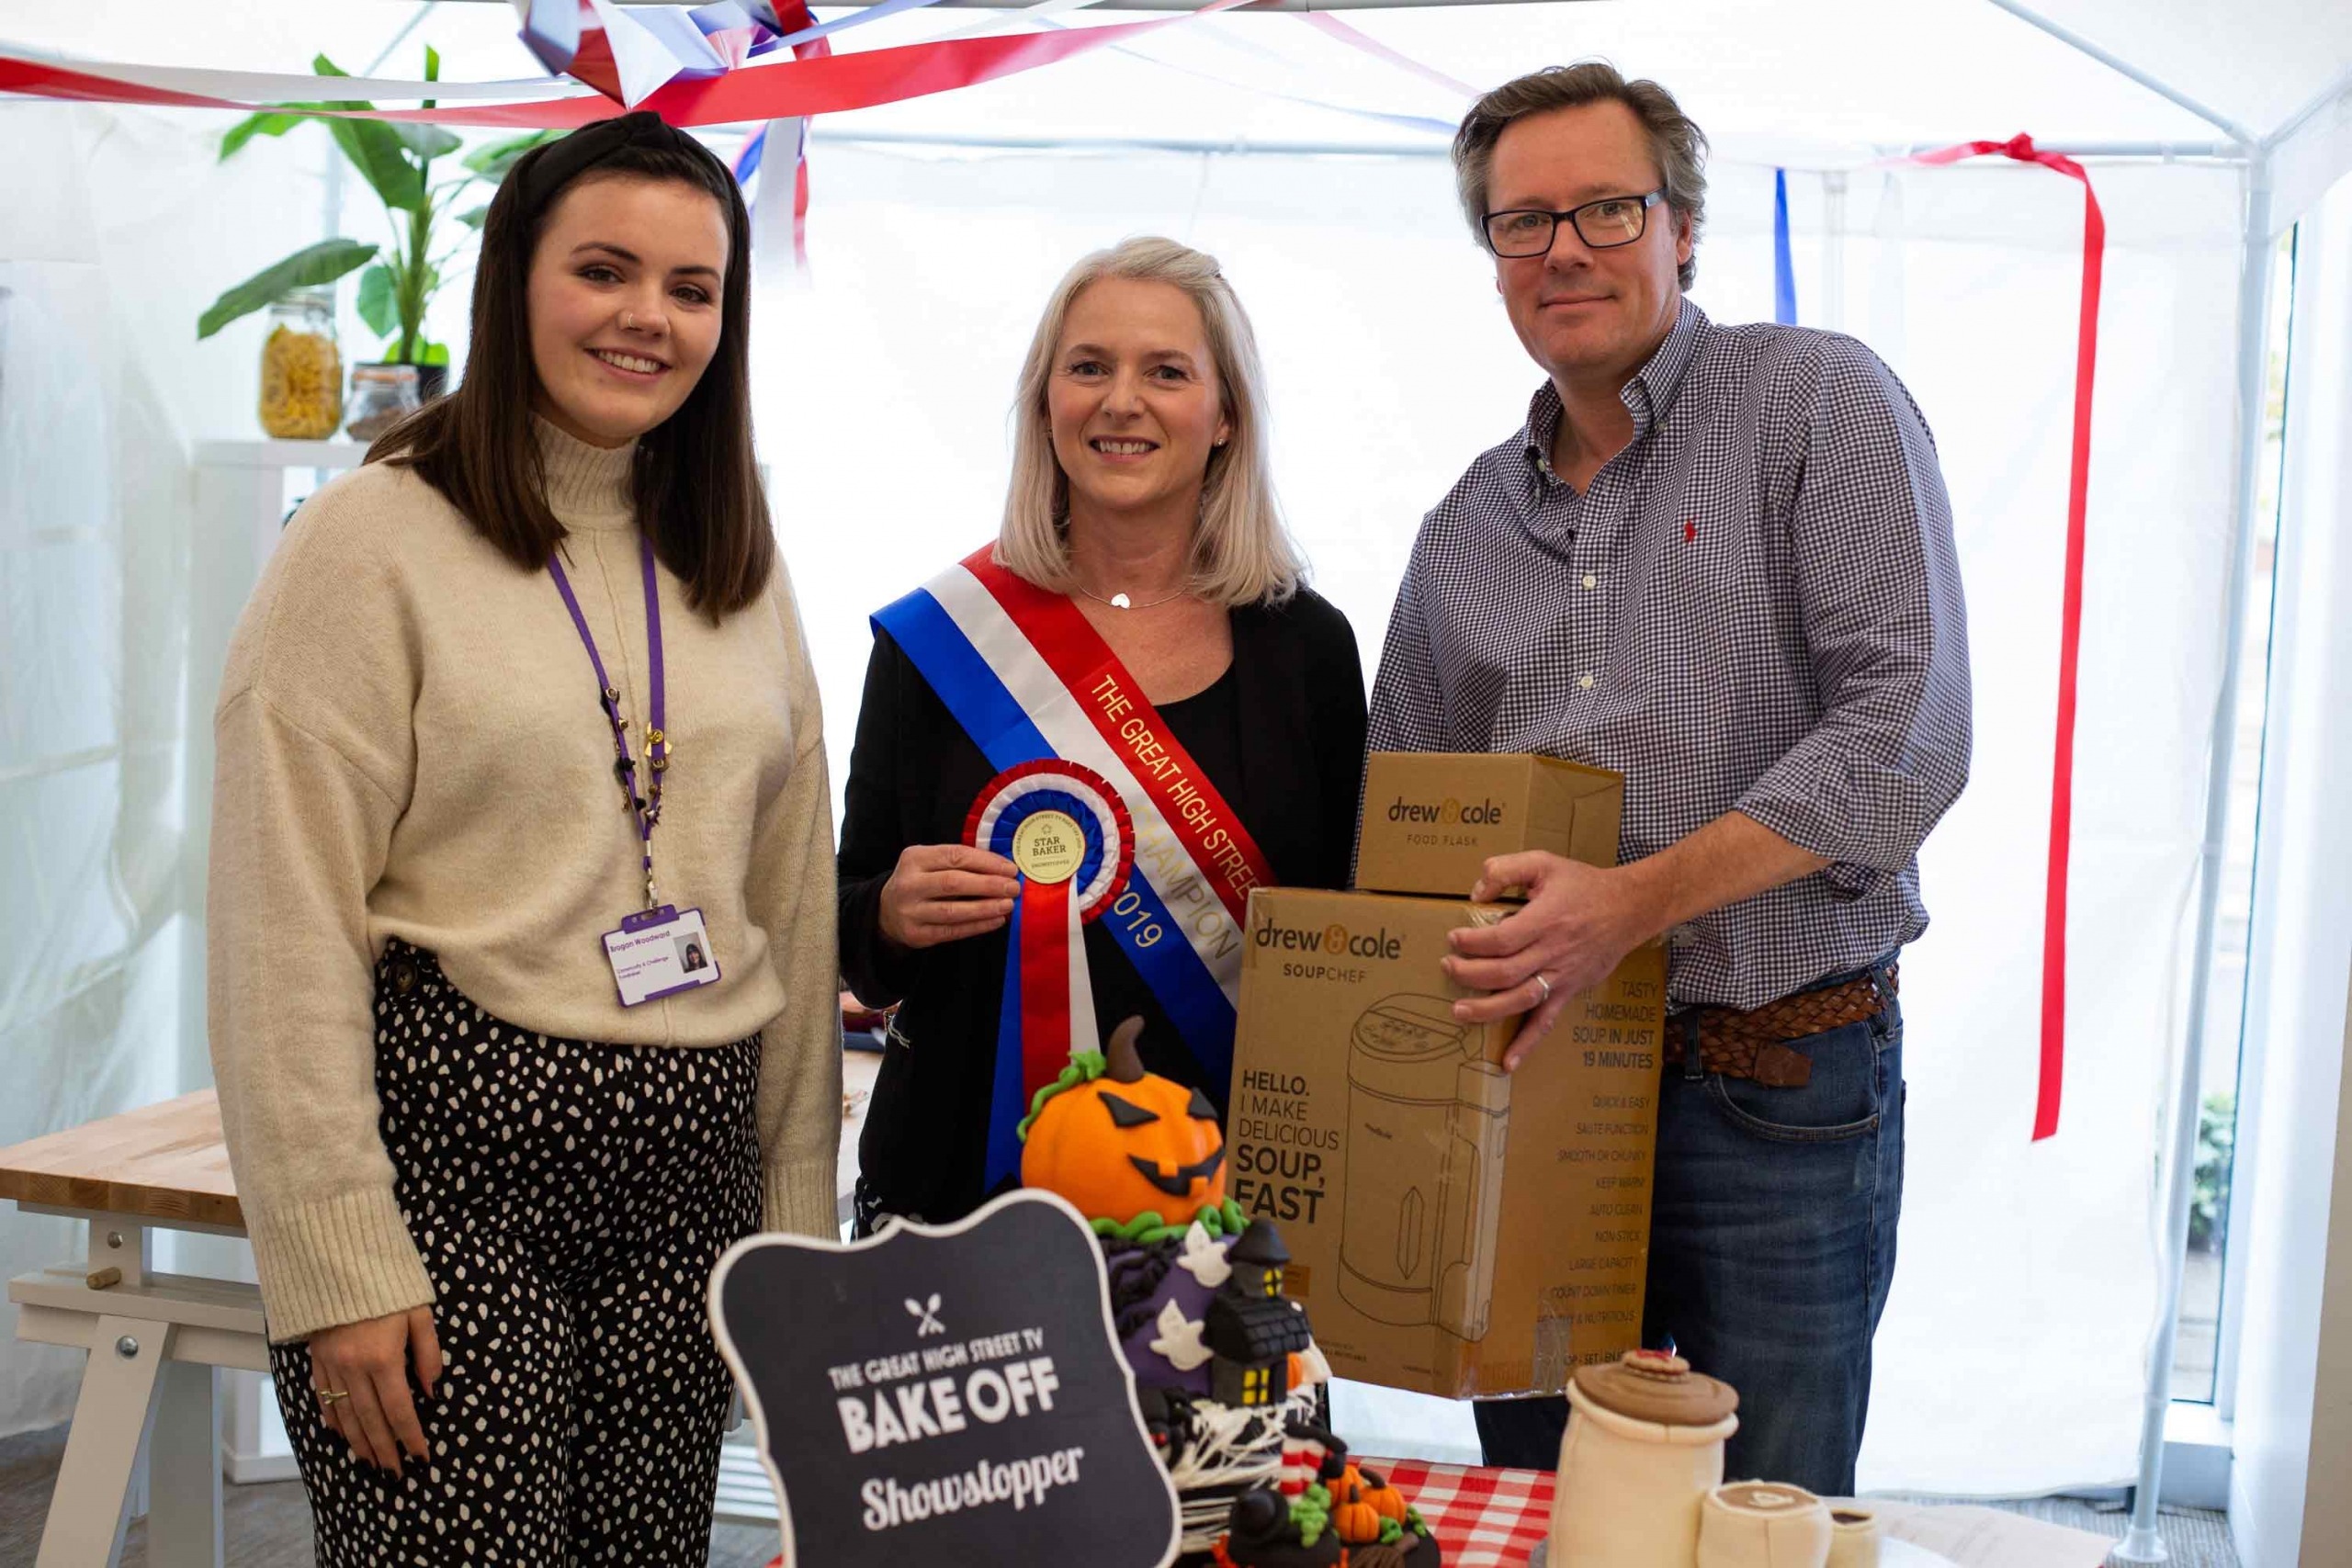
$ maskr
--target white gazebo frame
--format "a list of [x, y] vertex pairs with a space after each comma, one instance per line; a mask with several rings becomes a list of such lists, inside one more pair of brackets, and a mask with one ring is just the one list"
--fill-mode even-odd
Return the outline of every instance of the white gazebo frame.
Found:
[[[2352, 73], [2338, 78], [2267, 136], [2017, 0], [1984, 1], [2216, 128], [2225, 140], [2210, 142], [2085, 141], [2044, 149], [2077, 157], [2172, 159], [2199, 157], [2245, 165], [2245, 178], [2237, 307], [2236, 431], [2222, 663], [2212, 716], [2187, 1030], [2174, 1092], [2163, 1212], [2165, 1223], [2158, 1325], [2147, 1353], [2139, 1461], [2130, 1529], [2109, 1561], [2120, 1564], [2155, 1564], [2168, 1559], [2155, 1523], [2164, 1470], [2179, 1305], [2187, 1255], [2207, 1014], [2230, 805], [2229, 773], [2237, 721], [2242, 649], [2254, 545], [2272, 276], [2274, 154], [2306, 124], [2352, 88]], [[1429, 7], [1497, 3], [1493, 0], [1255, 0], [1247, 10], [1295, 12]], [[1201, 0], [1097, 0], [1096, 10], [1196, 11]], [[1099, 143], [1121, 149], [1209, 152], [1221, 150], [1214, 141], [1167, 142], [1137, 140]], [[1013, 0], [933, 0], [939, 6], [980, 9], [1014, 9]], [[1069, 145], [1061, 141], [998, 139], [985, 145]], [[1362, 152], [1363, 148], [1301, 144], [1284, 151]], [[880, 0], [831, 0], [846, 6], [870, 6]]]

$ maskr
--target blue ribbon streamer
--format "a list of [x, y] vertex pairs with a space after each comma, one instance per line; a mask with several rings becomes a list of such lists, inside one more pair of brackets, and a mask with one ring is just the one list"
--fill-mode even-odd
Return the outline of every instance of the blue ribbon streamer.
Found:
[[935, 4], [938, 0], [880, 0], [879, 4], [848, 17], [802, 28], [786, 35], [778, 40], [778, 47], [787, 48], [910, 10]]
[[1774, 321], [1782, 324], [1795, 324], [1798, 321], [1790, 226], [1786, 169], [1776, 169], [1773, 228], [1774, 279]]

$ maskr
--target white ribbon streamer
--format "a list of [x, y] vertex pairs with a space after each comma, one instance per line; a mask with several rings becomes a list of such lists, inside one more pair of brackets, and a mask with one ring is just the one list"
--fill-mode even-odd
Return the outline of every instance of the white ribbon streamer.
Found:
[[83, 60], [11, 44], [6, 51], [18, 58], [39, 61], [63, 70], [90, 73], [161, 90], [250, 102], [258, 109], [275, 103], [396, 99], [485, 100], [540, 100], [597, 95], [581, 92], [581, 85], [568, 78], [541, 77], [484, 82], [450, 82], [173, 67]]

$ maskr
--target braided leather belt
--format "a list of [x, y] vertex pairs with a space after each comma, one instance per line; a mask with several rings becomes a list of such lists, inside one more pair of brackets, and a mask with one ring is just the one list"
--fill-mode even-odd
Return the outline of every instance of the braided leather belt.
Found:
[[1875, 1017], [1897, 992], [1897, 967], [1891, 964], [1883, 971], [1886, 992], [1883, 998], [1872, 975], [1794, 994], [1747, 1011], [1707, 1005], [1671, 1015], [1667, 1023], [1664, 1060], [1670, 1066], [1683, 1061], [1689, 1020], [1696, 1013], [1700, 1057], [1705, 1070], [1772, 1087], [1802, 1087], [1810, 1080], [1811, 1058], [1789, 1048], [1787, 1043]]

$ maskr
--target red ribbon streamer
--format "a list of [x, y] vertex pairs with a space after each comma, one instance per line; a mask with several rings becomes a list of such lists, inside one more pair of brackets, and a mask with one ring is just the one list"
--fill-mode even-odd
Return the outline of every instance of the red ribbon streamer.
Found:
[[2036, 149], [2030, 136], [2021, 134], [2007, 141], [1975, 141], [1917, 155], [1910, 162], [1944, 166], [1971, 157], [1996, 154], [2041, 166], [2082, 183], [2085, 199], [2083, 257], [2061, 622], [2058, 686], [2046, 884], [2039, 1089], [2032, 1137], [2036, 1142], [2053, 1135], [2058, 1126], [2064, 1076], [2066, 977], [2067, 910], [2075, 745], [2093, 391], [2105, 235], [2103, 216], [2086, 171], [2075, 160]]
[[[843, 112], [952, 90], [1037, 68], [1243, 3], [1239, 0], [1211, 0], [1197, 10], [1139, 22], [1017, 35], [963, 38], [742, 68], [711, 78], [673, 81], [639, 104], [673, 126], [687, 127]], [[161, 88], [0, 53], [0, 91], [61, 99], [249, 111], [275, 106]], [[448, 104], [430, 108], [308, 111], [323, 116], [514, 130], [572, 129], [626, 112], [621, 104], [598, 93], [523, 103]], [[311, 90], [330, 91], [330, 79], [300, 80]]]
[[1071, 925], [1069, 909], [1073, 889], [1069, 882], [1046, 883], [1024, 876], [1021, 886], [1019, 935], [1023, 1099], [1030, 1099], [1042, 1086], [1053, 1082], [1069, 1061], [1071, 1050]]

